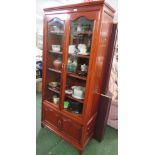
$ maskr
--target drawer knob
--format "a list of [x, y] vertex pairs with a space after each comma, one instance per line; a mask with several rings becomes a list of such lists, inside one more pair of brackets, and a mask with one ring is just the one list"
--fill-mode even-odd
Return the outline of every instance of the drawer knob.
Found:
[[58, 120], [58, 125], [57, 123], [58, 127], [61, 127], [62, 123], [61, 120]]

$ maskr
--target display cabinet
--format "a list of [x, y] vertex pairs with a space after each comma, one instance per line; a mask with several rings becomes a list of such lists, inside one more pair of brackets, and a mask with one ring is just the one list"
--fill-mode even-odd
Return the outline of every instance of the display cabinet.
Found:
[[81, 155], [85, 146], [93, 134], [96, 121], [97, 112], [99, 103], [99, 99], [97, 94], [101, 94], [102, 87], [107, 85], [104, 73], [108, 64], [107, 60], [108, 47], [112, 26], [114, 10], [107, 4], [103, 1], [95, 2], [76, 4], [72, 5], [49, 8], [44, 9], [44, 20], [43, 55], [43, 80], [42, 103], [42, 126], [46, 127], [70, 143], [78, 149]]

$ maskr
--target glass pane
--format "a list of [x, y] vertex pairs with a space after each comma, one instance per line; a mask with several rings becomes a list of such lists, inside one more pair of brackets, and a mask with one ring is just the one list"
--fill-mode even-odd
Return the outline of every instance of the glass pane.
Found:
[[82, 113], [85, 96], [85, 89], [87, 80], [87, 76], [89, 64], [89, 60], [91, 49], [92, 36], [93, 28], [94, 21], [90, 20], [89, 20], [85, 17], [81, 17], [75, 20], [76, 21], [71, 22], [71, 26], [70, 41], [68, 49], [68, 55], [67, 74], [66, 88], [65, 95], [65, 104], [69, 103], [67, 104], [69, 105], [65, 107], [67, 111], [68, 111], [80, 114]]
[[47, 86], [46, 97], [49, 102], [53, 105], [58, 107], [60, 102], [61, 102], [60, 94], [61, 84], [60, 85], [61, 78], [62, 60], [63, 54], [63, 50], [64, 32], [64, 22], [57, 18], [55, 18], [48, 22], [48, 39], [47, 64], [47, 73], [46, 82]]

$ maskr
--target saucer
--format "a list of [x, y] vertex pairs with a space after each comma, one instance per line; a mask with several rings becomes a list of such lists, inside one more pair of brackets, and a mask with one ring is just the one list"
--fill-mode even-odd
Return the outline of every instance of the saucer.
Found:
[[80, 52], [77, 54], [82, 55], [89, 55], [89, 53], [80, 53]]
[[69, 90], [65, 90], [65, 93], [70, 95], [74, 92], [73, 91], [68, 89]]

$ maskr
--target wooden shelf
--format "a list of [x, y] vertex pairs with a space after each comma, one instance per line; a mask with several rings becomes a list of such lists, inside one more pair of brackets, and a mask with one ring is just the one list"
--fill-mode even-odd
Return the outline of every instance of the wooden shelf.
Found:
[[78, 74], [74, 73], [68, 73], [68, 76], [71, 77], [72, 77], [83, 80], [87, 80], [87, 77], [83, 76], [79, 76]]
[[87, 31], [83, 32], [74, 32], [73, 34], [74, 36], [83, 35], [92, 35], [92, 32], [88, 32]]
[[48, 68], [49, 71], [54, 71], [52, 72], [60, 73], [61, 75], [61, 70], [57, 70], [52, 68]]
[[60, 94], [60, 91], [58, 89], [54, 88], [48, 86], [48, 88], [49, 90], [54, 92]]
[[59, 104], [54, 104], [54, 103], [47, 100], [44, 100], [45, 104], [47, 104], [53, 108], [59, 109]]
[[89, 59], [90, 55], [86, 55], [76, 54], [70, 54], [69, 52], [69, 55], [74, 56], [81, 58], [85, 58]]
[[50, 31], [49, 34], [62, 35], [64, 34], [64, 31]]
[[68, 95], [66, 94], [65, 96], [70, 99], [74, 100], [80, 103], [84, 103], [84, 99], [77, 99], [73, 97], [71, 96], [73, 95]]
[[49, 50], [49, 53], [54, 54], [62, 54], [60, 55], [64, 54], [61, 52], [53, 51], [53, 50]]

